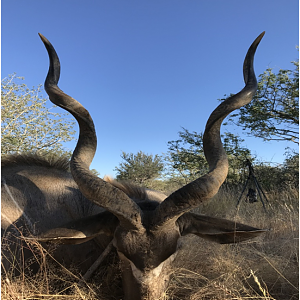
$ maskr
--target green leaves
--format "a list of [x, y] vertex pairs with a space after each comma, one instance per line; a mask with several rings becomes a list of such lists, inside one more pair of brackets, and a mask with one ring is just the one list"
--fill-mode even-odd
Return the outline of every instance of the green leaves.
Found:
[[73, 135], [75, 132], [73, 128], [75, 122], [72, 117], [68, 118], [68, 113], [65, 114], [53, 112], [54, 106], [49, 109], [46, 105], [48, 100], [41, 97], [41, 85], [36, 88], [29, 89], [25, 84], [19, 81], [24, 79], [13, 74], [3, 79], [1, 83], [2, 88], [1, 95], [2, 100], [1, 105], [2, 122], [1, 127], [2, 141], [1, 154], [19, 153], [27, 151], [42, 152], [46, 152], [53, 151], [57, 154], [66, 152], [63, 148], [63, 143], [74, 139]]
[[[165, 158], [166, 162], [169, 166], [168, 175], [176, 179], [184, 178], [185, 184], [199, 177], [208, 172], [208, 164], [205, 158], [203, 150], [203, 133], [191, 132], [184, 128], [179, 133], [179, 139], [177, 140], [168, 142], [168, 151]], [[241, 146], [243, 140], [233, 134], [226, 132], [222, 137], [223, 145], [228, 157], [229, 163], [229, 172], [226, 181], [229, 182], [237, 182], [243, 174], [242, 170], [244, 166], [244, 162], [247, 158], [251, 160], [251, 155], [250, 150]]]
[[261, 138], [266, 141], [274, 140], [281, 141], [288, 141], [299, 144], [299, 62], [300, 61], [292, 62], [294, 66], [294, 70], [284, 70], [280, 69], [278, 73], [274, 74], [272, 69], [268, 68], [264, 73], [259, 76], [258, 90], [252, 102], [241, 108], [238, 113], [231, 115], [230, 122], [242, 127], [249, 135]]
[[119, 167], [114, 168], [117, 172], [117, 179], [124, 180], [129, 180], [134, 182], [137, 184], [144, 185], [150, 180], [156, 179], [160, 175], [163, 170], [164, 166], [162, 160], [160, 156], [156, 155], [155, 156], [146, 154], [140, 150], [137, 154], [129, 153], [122, 152], [121, 157], [124, 161], [119, 164]]

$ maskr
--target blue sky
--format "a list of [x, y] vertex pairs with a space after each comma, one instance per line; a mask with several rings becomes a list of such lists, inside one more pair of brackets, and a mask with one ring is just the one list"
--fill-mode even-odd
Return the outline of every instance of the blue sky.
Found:
[[[167, 151], [167, 142], [178, 138], [178, 132], [183, 126], [191, 131], [203, 131], [209, 115], [224, 95], [237, 92], [243, 87], [242, 64], [247, 50], [252, 42], [262, 31], [266, 31], [255, 58], [255, 69], [257, 76], [271, 66], [276, 73], [279, 69], [292, 68], [291, 61], [298, 58], [298, 1], [260, 0], [245, 1], [237, 0], [215, 0], [211, 1], [191, 0], [100, 0], [96, 1], [60, 0], [43, 1], [39, 0], [2, 0], [2, 78], [15, 72], [26, 78], [24, 82], [30, 87], [43, 83], [48, 69], [48, 55], [38, 36], [38, 31], [49, 39], [56, 49], [60, 58], [62, 70], [59, 85], [61, 89], [82, 103], [90, 112], [94, 120], [98, 137], [98, 148], [92, 167], [98, 170], [102, 176], [115, 174], [114, 169], [121, 160], [120, 155], [122, 151], [135, 153], [141, 150], [149, 154], [160, 154]], [[244, 144], [262, 161], [282, 162], [287, 143], [271, 142], [267, 143], [242, 135], [245, 140]], [[70, 149], [75, 148], [75, 141], [66, 145]], [[229, 128], [236, 134], [241, 133], [241, 129]]]

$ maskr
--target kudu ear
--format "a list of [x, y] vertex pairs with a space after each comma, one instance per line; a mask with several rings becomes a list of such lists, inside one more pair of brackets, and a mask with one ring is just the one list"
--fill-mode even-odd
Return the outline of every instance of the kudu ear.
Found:
[[35, 240], [39, 242], [49, 242], [63, 244], [80, 244], [88, 241], [101, 234], [109, 236], [113, 236], [115, 229], [119, 222], [117, 218], [111, 213], [106, 211], [102, 213], [70, 222], [60, 227], [52, 229], [37, 236], [26, 238], [24, 239], [29, 240]]
[[182, 236], [189, 234], [194, 234], [202, 238], [222, 244], [236, 243], [250, 239], [256, 237], [267, 230], [258, 229], [250, 226], [220, 218], [215, 218], [207, 216], [190, 213], [186, 213], [179, 218], [177, 222], [180, 228]]

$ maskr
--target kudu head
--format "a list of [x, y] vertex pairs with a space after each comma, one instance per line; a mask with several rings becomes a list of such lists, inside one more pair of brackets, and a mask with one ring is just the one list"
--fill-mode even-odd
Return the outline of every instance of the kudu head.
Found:
[[220, 104], [212, 113], [207, 122], [203, 138], [204, 152], [209, 165], [208, 173], [176, 191], [162, 201], [145, 197], [146, 201], [139, 201], [117, 183], [110, 180], [106, 181], [94, 175], [89, 169], [96, 150], [97, 140], [93, 121], [88, 111], [77, 101], [60, 90], [57, 86], [60, 74], [60, 65], [58, 57], [51, 43], [40, 34], [48, 52], [50, 60], [50, 65], [47, 77], [45, 81], [45, 89], [53, 103], [70, 112], [76, 119], [80, 128], [79, 139], [71, 159], [70, 166], [72, 175], [80, 190], [84, 196], [95, 204], [104, 208], [106, 212], [80, 220], [77, 220], [60, 228], [53, 229], [37, 237], [41, 241], [51, 241], [65, 243], [81, 243], [93, 238], [100, 234], [112, 235], [114, 245], [117, 250], [121, 263], [125, 299], [161, 299], [168, 283], [171, 272], [171, 263], [177, 252], [179, 237], [189, 234], [194, 234], [206, 239], [220, 243], [232, 243], [242, 241], [259, 235], [263, 230], [234, 222], [191, 213], [189, 211], [215, 195], [226, 178], [228, 169], [228, 161], [220, 137], [220, 126], [225, 117], [231, 112], [250, 102], [257, 89], [257, 82], [253, 67], [254, 53], [265, 32], [258, 36], [250, 47], [245, 58], [243, 69], [245, 87], [238, 93]]

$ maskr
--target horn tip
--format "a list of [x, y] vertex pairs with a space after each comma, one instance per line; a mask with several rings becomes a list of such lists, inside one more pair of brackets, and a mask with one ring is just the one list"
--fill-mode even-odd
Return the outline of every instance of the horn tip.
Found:
[[44, 37], [46, 36], [44, 36], [40, 33], [38, 33], [39, 37], [40, 37], [44, 44], [49, 43], [49, 41]]
[[261, 40], [265, 34], [265, 31], [264, 31], [257, 37], [255, 42], [258, 44]]

